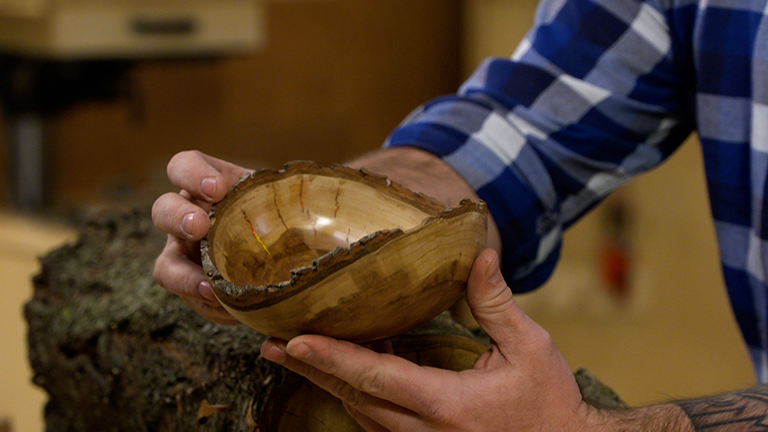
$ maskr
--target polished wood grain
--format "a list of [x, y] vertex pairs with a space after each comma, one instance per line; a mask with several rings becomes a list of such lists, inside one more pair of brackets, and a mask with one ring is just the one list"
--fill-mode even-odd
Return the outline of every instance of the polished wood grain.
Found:
[[340, 166], [322, 168], [312, 162], [287, 164], [284, 170], [262, 170], [242, 179], [211, 212], [212, 226], [202, 244], [203, 265], [210, 278], [214, 292], [222, 303], [236, 318], [260, 332], [285, 339], [304, 333], [316, 333], [359, 342], [379, 339], [401, 334], [435, 317], [461, 297], [473, 260], [485, 245], [486, 211], [484, 203], [463, 202], [455, 208], [449, 208], [426, 196], [412, 192], [381, 176]]

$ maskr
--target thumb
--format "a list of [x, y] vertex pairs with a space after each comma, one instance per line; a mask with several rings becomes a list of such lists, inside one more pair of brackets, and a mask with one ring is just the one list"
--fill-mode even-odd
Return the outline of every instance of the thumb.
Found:
[[514, 342], [523, 332], [523, 327], [527, 325], [529, 319], [514, 301], [511, 289], [507, 285], [500, 271], [498, 254], [492, 249], [486, 249], [479, 254], [475, 260], [468, 279], [466, 291], [467, 302], [476, 321], [494, 342], [501, 347]]

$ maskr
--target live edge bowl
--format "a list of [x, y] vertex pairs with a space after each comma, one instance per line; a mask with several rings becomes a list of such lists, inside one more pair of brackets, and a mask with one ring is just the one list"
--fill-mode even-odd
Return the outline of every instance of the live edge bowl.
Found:
[[286, 340], [304, 333], [321, 334], [356, 342], [378, 340], [403, 333], [430, 320], [449, 307], [462, 296], [473, 261], [485, 245], [487, 214], [484, 203], [466, 200], [456, 207], [449, 208], [424, 195], [413, 192], [378, 175], [341, 166], [322, 167], [310, 162], [293, 162], [278, 170], [262, 170], [243, 177], [211, 211], [211, 228], [201, 243], [202, 262], [216, 296], [224, 307], [238, 320], [261, 333]]

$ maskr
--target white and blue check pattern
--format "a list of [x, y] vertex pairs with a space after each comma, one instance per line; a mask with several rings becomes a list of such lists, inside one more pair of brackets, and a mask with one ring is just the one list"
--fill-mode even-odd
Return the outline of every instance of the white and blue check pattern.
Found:
[[413, 145], [438, 155], [457, 170], [485, 200], [502, 233], [504, 275], [515, 291], [535, 289], [549, 277], [557, 261], [562, 231], [619, 185], [665, 160], [693, 130], [698, 130], [702, 146], [712, 210], [716, 225], [725, 280], [737, 320], [751, 352], [760, 381], [768, 382], [768, 288], [768, 195], [768, 0], [544, 0], [537, 12], [536, 23], [510, 59], [487, 59], [456, 94], [429, 102], [412, 113], [388, 140], [386, 146]]

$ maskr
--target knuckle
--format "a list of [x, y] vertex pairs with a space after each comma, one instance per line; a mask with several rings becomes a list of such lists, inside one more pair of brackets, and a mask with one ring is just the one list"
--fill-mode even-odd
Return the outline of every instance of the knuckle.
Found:
[[185, 171], [191, 162], [202, 157], [202, 152], [195, 150], [186, 150], [177, 153], [171, 157], [166, 167], [167, 176], [172, 179], [174, 177], [174, 173], [178, 172]]
[[172, 172], [178, 167], [183, 159], [185, 159], [188, 153], [187, 151], [183, 151], [175, 154], [169, 161], [166, 167], [167, 173], [169, 178]]
[[377, 395], [382, 393], [386, 387], [388, 381], [386, 372], [379, 368], [370, 368], [363, 371], [356, 381], [360, 390], [371, 395]]
[[554, 341], [550, 333], [543, 328], [542, 327], [538, 327], [535, 333], [535, 339], [534, 337], [535, 342], [540, 349], [544, 350], [548, 350], [554, 348]]
[[210, 306], [204, 303], [191, 298], [181, 297], [184, 302], [188, 307], [207, 320], [212, 322], [216, 322], [217, 317], [214, 311], [212, 311]]
[[528, 355], [538, 358], [548, 358], [553, 353], [557, 351], [554, 341], [550, 333], [540, 326], [536, 326], [530, 332], [525, 344], [528, 350]]
[[151, 210], [151, 218], [156, 228], [162, 230], [164, 227], [166, 220], [166, 202], [168, 198], [171, 193], [165, 193], [156, 199], [153, 204]]
[[364, 418], [361, 413], [361, 412], [345, 401], [343, 404], [343, 406], [346, 412], [355, 420], [359, 422], [359, 421], [364, 420]]
[[154, 265], [153, 272], [153, 278], [156, 283], [165, 289], [165, 271], [164, 273], [165, 265], [165, 257], [161, 254], [156, 260]]
[[159, 220], [160, 212], [162, 204], [161, 200], [163, 199], [163, 196], [160, 197], [154, 201], [151, 210], [151, 218], [155, 227], [159, 229]]
[[152, 277], [156, 283], [167, 291], [173, 294], [183, 298], [202, 299], [198, 292], [198, 286], [200, 282], [200, 276], [184, 267], [184, 263], [180, 264], [179, 259], [164, 251], [156, 259], [152, 272]]
[[458, 414], [458, 410], [444, 407], [443, 404], [431, 404], [425, 408], [425, 417], [429, 419], [433, 424], [444, 426], [456, 424], [456, 418]]
[[362, 406], [366, 397], [365, 393], [342, 381], [339, 382], [335, 383], [331, 393], [336, 395], [341, 400], [353, 407]]
[[194, 302], [197, 304], [196, 312], [208, 320], [214, 323], [224, 325], [230, 325], [238, 323], [223, 307], [209, 304], [204, 302]]

